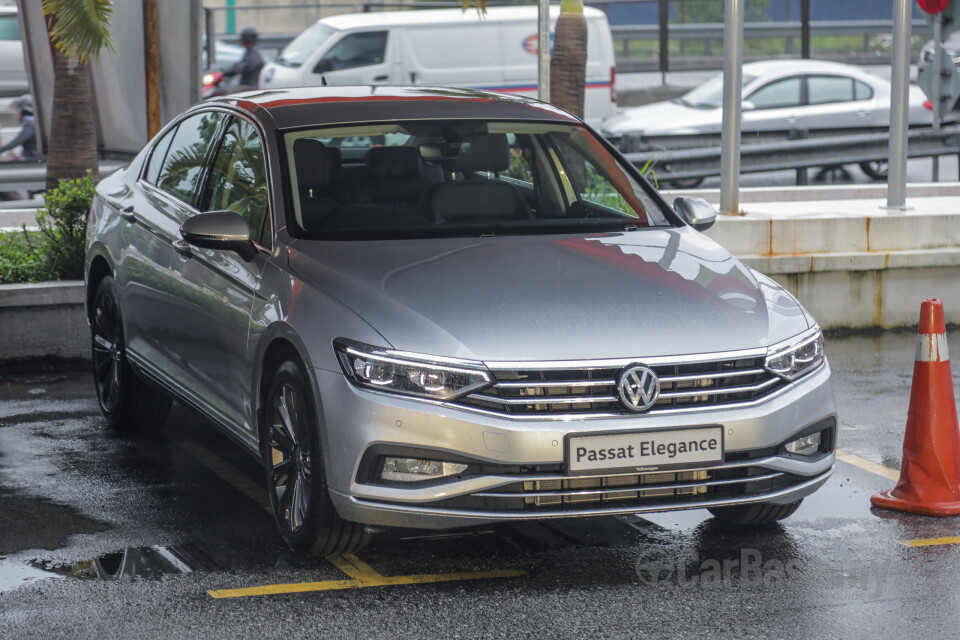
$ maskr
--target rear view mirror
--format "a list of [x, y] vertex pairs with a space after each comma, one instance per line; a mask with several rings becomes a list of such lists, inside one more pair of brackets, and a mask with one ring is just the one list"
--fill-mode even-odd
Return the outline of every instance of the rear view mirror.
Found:
[[716, 222], [717, 212], [707, 201], [702, 198], [681, 196], [674, 200], [673, 207], [676, 212], [686, 223], [699, 231], [704, 231], [712, 226]]
[[234, 251], [247, 261], [251, 260], [256, 254], [256, 248], [251, 239], [249, 225], [241, 215], [233, 211], [223, 210], [200, 213], [185, 220], [180, 227], [180, 232], [183, 239], [190, 244], [198, 247], [221, 250]]
[[313, 73], [323, 73], [328, 72], [333, 70], [333, 63], [331, 59], [324, 58], [319, 61], [313, 70]]
[[437, 160], [461, 158], [470, 155], [471, 149], [471, 144], [462, 142], [444, 142], [436, 143], [422, 144], [418, 145], [419, 153], [421, 158], [429, 160]]

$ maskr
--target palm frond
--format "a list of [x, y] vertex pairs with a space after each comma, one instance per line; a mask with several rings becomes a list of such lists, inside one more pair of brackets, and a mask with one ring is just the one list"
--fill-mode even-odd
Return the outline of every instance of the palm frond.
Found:
[[105, 47], [115, 53], [113, 41], [110, 31], [110, 18], [113, 11], [113, 0], [42, 0], [42, 15], [54, 17], [51, 37], [57, 48], [67, 56], [76, 58], [83, 62], [98, 59], [100, 51]]

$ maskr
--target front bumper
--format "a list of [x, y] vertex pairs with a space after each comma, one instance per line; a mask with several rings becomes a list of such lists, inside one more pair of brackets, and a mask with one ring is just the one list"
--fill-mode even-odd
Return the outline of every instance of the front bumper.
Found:
[[[812, 493], [826, 481], [833, 469], [836, 417], [828, 364], [759, 402], [746, 405], [611, 418], [522, 421], [357, 389], [341, 373], [316, 370], [324, 419], [325, 462], [332, 501], [343, 518], [367, 524], [427, 528], [446, 528], [502, 520], [554, 518], [649, 512], [763, 502], [790, 503]], [[565, 473], [565, 436], [618, 431], [641, 431], [692, 426], [719, 425], [724, 429], [725, 462], [718, 466], [678, 470], [571, 476]], [[472, 461], [479, 464], [482, 472], [446, 482], [400, 486], [373, 483], [364, 467], [369, 450], [409, 451], [413, 456], [431, 452], [435, 459]], [[784, 454], [781, 445], [816, 426], [832, 429], [828, 450], [810, 458]]]

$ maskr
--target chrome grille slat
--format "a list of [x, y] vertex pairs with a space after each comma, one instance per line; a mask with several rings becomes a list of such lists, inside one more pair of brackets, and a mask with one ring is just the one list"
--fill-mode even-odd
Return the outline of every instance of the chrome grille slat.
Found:
[[764, 358], [752, 353], [743, 353], [727, 359], [716, 359], [707, 353], [699, 363], [689, 355], [666, 363], [663, 358], [650, 359], [647, 363], [660, 379], [661, 389], [657, 403], [644, 414], [627, 411], [620, 399], [616, 383], [623, 368], [616, 368], [613, 361], [564, 362], [567, 369], [548, 362], [509, 370], [500, 365], [489, 367], [495, 378], [493, 385], [450, 403], [469, 409], [520, 420], [542, 418], [602, 417], [635, 416], [666, 411], [687, 411], [708, 408], [752, 404], [788, 384], [763, 368]]
[[[715, 373], [711, 374], [697, 375], [667, 376], [660, 377], [660, 384], [669, 383], [693, 381], [713, 379], [719, 377], [725, 378], [746, 376], [751, 375], [760, 375], [767, 372], [763, 369], [749, 369], [751, 370], [733, 371], [719, 375]], [[611, 384], [617, 384], [614, 380]]]
[[605, 403], [617, 402], [618, 398], [611, 396], [551, 396], [547, 395], [535, 396], [525, 396], [514, 398], [501, 398], [476, 394], [470, 394], [468, 397], [479, 399], [490, 402], [506, 405], [537, 405], [560, 404]]
[[623, 485], [600, 489], [572, 489], [568, 490], [499, 492], [493, 491], [481, 492], [470, 494], [476, 497], [505, 498], [556, 497], [579, 496], [600, 496], [628, 492], [670, 490], [700, 487], [709, 487], [739, 484], [756, 481], [762, 481], [776, 479], [786, 474], [779, 472], [773, 472], [767, 474], [733, 479], [692, 481], [679, 483], [663, 484], [647, 484]]
[[611, 379], [609, 380], [567, 381], [555, 382], [533, 381], [507, 381], [497, 382], [494, 386], [497, 388], [565, 388], [569, 387], [580, 388], [606, 386], [616, 386], [616, 381]]
[[665, 399], [684, 398], [691, 397], [717, 395], [753, 392], [763, 390], [779, 382], [780, 378], [772, 378], [762, 383], [754, 385], [739, 387], [699, 388], [690, 391], [661, 393], [658, 398]]

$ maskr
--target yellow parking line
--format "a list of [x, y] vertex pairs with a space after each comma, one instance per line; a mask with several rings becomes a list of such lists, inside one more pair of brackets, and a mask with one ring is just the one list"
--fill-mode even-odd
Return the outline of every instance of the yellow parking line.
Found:
[[264, 486], [259, 485], [222, 458], [205, 447], [195, 442], [183, 440], [169, 440], [175, 445], [189, 454], [215, 474], [237, 489], [272, 515], [272, 509]]
[[365, 579], [338, 580], [318, 582], [269, 585], [236, 589], [212, 590], [207, 593], [215, 598], [228, 598], [282, 594], [345, 589], [389, 586], [500, 578], [522, 577], [528, 574], [523, 570], [492, 570], [488, 571], [398, 576], [393, 577], [381, 576], [377, 579]]
[[326, 559], [351, 578], [363, 582], [370, 583], [382, 580], [384, 577], [353, 554], [330, 555]]
[[838, 449], [836, 452], [836, 459], [893, 481], [898, 481], [900, 472], [883, 465], [853, 454]]
[[918, 539], [913, 540], [897, 541], [901, 544], [908, 547], [918, 547], [943, 545], [960, 544], [960, 537], [942, 537], [938, 538]]

